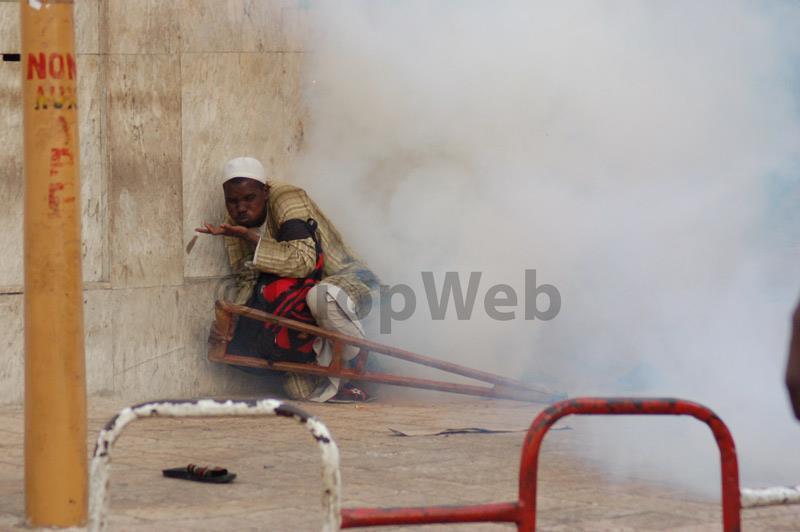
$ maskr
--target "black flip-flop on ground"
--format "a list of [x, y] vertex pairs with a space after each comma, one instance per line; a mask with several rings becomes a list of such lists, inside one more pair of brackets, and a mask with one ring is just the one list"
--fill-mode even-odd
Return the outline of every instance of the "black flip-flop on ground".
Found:
[[219, 467], [203, 467], [192, 464], [185, 467], [172, 468], [162, 470], [162, 474], [166, 477], [210, 483], [229, 483], [236, 478], [236, 473], [229, 473], [227, 469]]

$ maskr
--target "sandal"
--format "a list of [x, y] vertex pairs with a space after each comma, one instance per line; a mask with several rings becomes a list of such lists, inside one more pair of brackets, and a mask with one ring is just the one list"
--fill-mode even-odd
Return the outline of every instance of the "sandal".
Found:
[[329, 403], [345, 403], [368, 402], [372, 401], [375, 398], [369, 394], [362, 388], [355, 386], [350, 383], [345, 383], [340, 389], [335, 396], [327, 401]]
[[192, 464], [187, 465], [189, 466], [161, 470], [164, 477], [211, 483], [228, 483], [236, 478], [236, 473], [229, 473], [227, 469], [219, 467], [203, 467]]

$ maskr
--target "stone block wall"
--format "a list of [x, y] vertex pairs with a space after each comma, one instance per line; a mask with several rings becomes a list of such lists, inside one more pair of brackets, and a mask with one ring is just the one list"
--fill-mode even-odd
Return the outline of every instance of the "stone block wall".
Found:
[[[84, 298], [88, 391], [139, 400], [155, 397], [247, 393], [261, 389], [263, 382], [233, 369], [210, 364], [205, 360], [206, 340], [219, 279], [228, 273], [221, 241], [201, 236], [187, 253], [198, 223], [221, 220], [224, 209], [218, 177], [226, 158], [247, 154], [261, 158], [271, 173], [291, 181], [285, 174], [302, 141], [304, 115], [301, 91], [301, 69], [307, 42], [308, 8], [304, 1], [280, 0], [75, 0], [81, 151]], [[0, 215], [0, 324], [0, 403], [22, 401], [24, 380], [22, 225], [23, 203], [21, 77], [22, 63], [0, 63], [0, 196], [5, 200]], [[0, 52], [19, 52], [19, 6], [17, 1], [0, 0]]]

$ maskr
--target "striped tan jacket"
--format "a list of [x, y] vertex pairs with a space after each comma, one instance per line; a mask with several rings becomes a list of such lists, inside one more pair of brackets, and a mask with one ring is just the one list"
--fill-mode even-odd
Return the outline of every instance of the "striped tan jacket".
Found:
[[[251, 296], [260, 272], [272, 273], [284, 277], [302, 278], [307, 276], [313, 271], [316, 260], [315, 246], [312, 238], [284, 241], [276, 241], [279, 229], [284, 222], [294, 219], [306, 220], [313, 219], [318, 223], [317, 235], [320, 240], [324, 256], [323, 280], [344, 290], [356, 304], [356, 312], [360, 316], [369, 311], [371, 291], [378, 287], [378, 279], [347, 245], [338, 231], [302, 188], [276, 181], [269, 181], [268, 210], [260, 241], [257, 246], [236, 237], [224, 237], [229, 261], [236, 280], [235, 303], [244, 304]], [[229, 217], [226, 223], [235, 223]]]

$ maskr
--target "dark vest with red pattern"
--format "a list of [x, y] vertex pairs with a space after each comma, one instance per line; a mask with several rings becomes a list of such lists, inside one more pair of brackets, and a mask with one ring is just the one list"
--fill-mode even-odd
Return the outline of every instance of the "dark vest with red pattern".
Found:
[[[289, 241], [310, 238], [314, 241], [316, 257], [314, 269], [306, 278], [288, 278], [269, 273], [261, 273], [252, 296], [245, 305], [272, 314], [311, 324], [316, 324], [306, 301], [307, 294], [322, 278], [324, 263], [324, 254], [316, 231], [317, 225], [313, 219], [306, 220], [292, 219], [283, 223], [279, 229], [277, 241]], [[274, 324], [261, 322], [240, 316], [233, 338], [228, 347], [228, 352], [232, 354], [295, 362], [314, 362], [313, 343], [316, 337]]]

